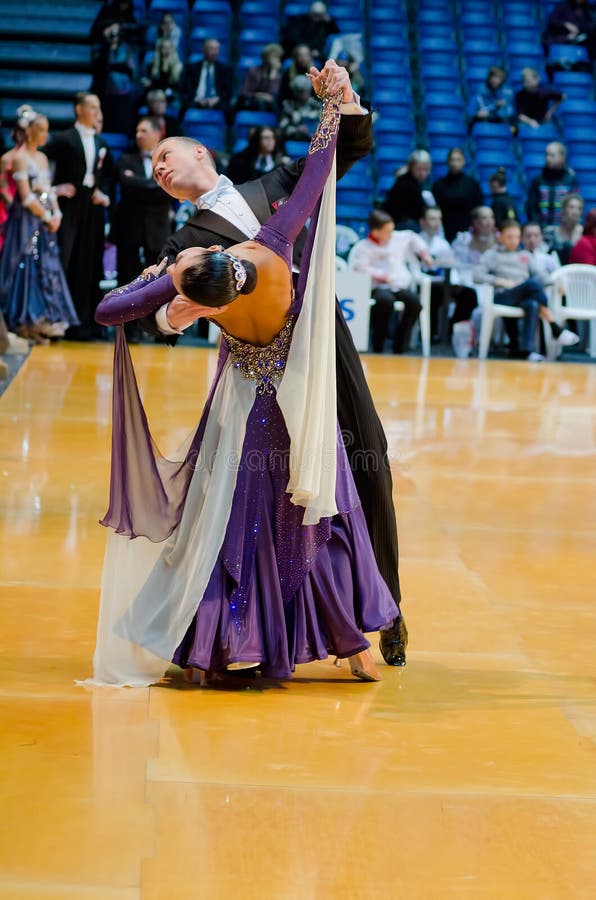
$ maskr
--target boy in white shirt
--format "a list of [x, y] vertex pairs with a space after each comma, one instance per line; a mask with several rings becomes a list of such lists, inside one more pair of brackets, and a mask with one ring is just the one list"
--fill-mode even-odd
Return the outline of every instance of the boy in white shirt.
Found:
[[394, 221], [389, 214], [381, 210], [373, 210], [368, 219], [369, 234], [367, 238], [358, 242], [351, 250], [349, 263], [351, 269], [371, 274], [373, 286], [372, 297], [376, 301], [371, 311], [372, 351], [382, 354], [396, 300], [405, 305], [393, 338], [393, 352], [402, 354], [408, 348], [411, 329], [422, 309], [418, 299], [412, 288], [412, 274], [407, 265], [408, 256], [416, 256], [429, 267], [435, 264], [422, 239], [414, 232], [409, 230], [395, 231]]

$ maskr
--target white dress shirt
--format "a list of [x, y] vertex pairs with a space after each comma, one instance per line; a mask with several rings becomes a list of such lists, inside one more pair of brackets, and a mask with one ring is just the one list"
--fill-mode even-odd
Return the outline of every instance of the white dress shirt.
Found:
[[153, 180], [153, 179], [152, 153], [142, 153], [142, 158], [145, 176], [148, 179]]
[[202, 65], [194, 101], [196, 101], [211, 97], [216, 95], [215, 80], [215, 67], [213, 63], [205, 61]]
[[370, 274], [373, 279], [373, 287], [380, 286], [374, 283], [375, 278], [389, 279], [386, 284], [393, 292], [410, 288], [412, 281], [412, 273], [407, 265], [407, 260], [410, 255], [417, 256], [427, 251], [426, 245], [419, 235], [410, 230], [393, 231], [389, 241], [382, 245], [368, 238], [362, 240], [355, 244], [350, 253], [350, 269]]
[[85, 126], [78, 122], [75, 122], [74, 127], [79, 133], [83, 146], [86, 165], [86, 173], [83, 180], [83, 185], [88, 188], [95, 188], [95, 183], [94, 169], [96, 152], [95, 147], [95, 139], [96, 133], [94, 129]]

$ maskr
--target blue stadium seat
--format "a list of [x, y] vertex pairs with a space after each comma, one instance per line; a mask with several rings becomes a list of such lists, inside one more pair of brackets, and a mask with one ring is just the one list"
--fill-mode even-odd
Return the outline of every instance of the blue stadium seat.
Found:
[[146, 21], [149, 23], [158, 23], [166, 12], [174, 14], [177, 22], [181, 25], [185, 26], [189, 15], [188, 8], [188, 3], [184, 0], [151, 0], [146, 13]]
[[0, 70], [0, 94], [6, 97], [23, 94], [29, 94], [31, 99], [43, 96], [72, 98], [78, 91], [88, 91], [91, 86], [91, 75], [83, 73], [67, 72], [40, 72], [10, 69], [12, 70]]
[[[191, 8], [190, 17], [190, 28], [201, 27], [206, 27], [220, 31], [228, 32], [231, 28], [233, 23], [233, 14], [232, 5], [226, 0], [197, 0]], [[277, 13], [273, 13], [272, 20], [277, 21]], [[242, 20], [242, 26], [246, 27]]]
[[186, 110], [182, 121], [186, 125], [199, 123], [205, 125], [225, 125], [225, 119], [223, 111], [215, 109], [206, 109], [190, 108]]
[[116, 133], [102, 132], [102, 136], [110, 149], [115, 160], [117, 161], [121, 154], [127, 150], [131, 143], [129, 136], [124, 134]]
[[402, 31], [394, 33], [376, 33], [372, 35], [369, 42], [370, 52], [371, 56], [376, 54], [379, 49], [391, 49], [395, 52], [406, 50], [409, 46], [406, 32]]
[[568, 44], [550, 44], [547, 60], [547, 65], [552, 67], [559, 66], [565, 68], [582, 64], [588, 66], [589, 64], [589, 57], [585, 46], [576, 44], [572, 45]]
[[456, 38], [456, 34], [454, 25], [438, 21], [421, 23], [418, 26], [418, 30], [419, 38], [438, 39], [443, 41], [447, 44], [452, 44]]
[[459, 117], [464, 118], [464, 102], [459, 92], [443, 92], [428, 90], [424, 93], [423, 100], [423, 104], [428, 114], [439, 119], [441, 117], [446, 118]]
[[390, 59], [380, 59], [373, 57], [370, 61], [370, 69], [373, 76], [383, 80], [388, 77], [400, 80], [409, 86], [411, 83], [411, 72], [409, 66], [403, 58], [397, 57]]
[[486, 122], [479, 121], [475, 123], [473, 131], [474, 138], [478, 141], [486, 139], [493, 139], [499, 141], [511, 141], [511, 134], [509, 126], [506, 123]]
[[266, 126], [272, 128], [276, 128], [277, 124], [277, 117], [273, 112], [269, 112], [248, 110], [241, 110], [236, 114], [233, 125], [233, 130], [236, 140], [245, 140], [253, 127]]
[[550, 141], [560, 140], [560, 134], [555, 124], [551, 122], [547, 122], [536, 128], [520, 123], [518, 127], [518, 137], [521, 143], [525, 146], [528, 144], [545, 144]]

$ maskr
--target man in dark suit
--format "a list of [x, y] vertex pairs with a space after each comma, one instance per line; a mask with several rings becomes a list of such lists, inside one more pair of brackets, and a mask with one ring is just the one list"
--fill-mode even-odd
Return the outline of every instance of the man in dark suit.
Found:
[[[121, 198], [113, 211], [111, 237], [117, 248], [118, 285], [126, 285], [136, 277], [144, 265], [154, 261], [172, 231], [172, 200], [153, 180], [151, 155], [161, 138], [161, 124], [158, 118], [144, 117], [139, 120], [136, 129], [137, 152], [122, 154], [117, 167]], [[131, 322], [126, 328], [129, 340], [138, 340], [140, 336], [139, 326]]]
[[100, 209], [109, 207], [113, 162], [108, 146], [96, 129], [101, 110], [99, 99], [94, 94], [80, 93], [75, 98], [76, 121], [72, 127], [55, 135], [43, 150], [55, 165], [53, 181], [57, 186], [60, 207], [63, 215], [62, 224], [58, 235], [63, 266], [76, 310], [81, 324], [67, 331], [67, 338], [89, 340], [95, 330], [94, 311], [99, 299], [98, 273], [103, 270], [99, 260], [103, 252], [103, 233], [97, 222], [104, 222], [98, 215]]
[[[189, 138], [171, 138], [160, 143], [153, 154], [154, 176], [158, 184], [174, 198], [194, 202], [199, 210], [181, 230], [172, 235], [158, 256], [172, 262], [180, 251], [188, 247], [221, 245], [225, 248], [255, 235], [260, 227], [291, 193], [304, 166], [305, 159], [275, 169], [261, 178], [236, 187], [224, 176], [218, 176], [207, 147]], [[338, 416], [379, 569], [396, 601], [400, 601], [397, 534], [392, 495], [392, 480], [387, 454], [387, 442], [367, 385], [361, 363], [339, 305], [336, 303], [336, 349]], [[340, 178], [357, 160], [368, 154], [372, 145], [371, 120], [354, 97], [354, 102], [342, 105], [336, 155], [337, 174]], [[174, 343], [177, 335], [196, 318], [191, 303], [173, 300], [142, 324], [152, 333], [165, 335], [167, 343]], [[390, 629], [381, 633], [381, 651], [389, 665], [404, 665], [407, 634], [401, 615]], [[332, 93], [350, 83], [346, 69], [328, 61], [321, 74], [312, 69], [314, 85], [324, 76]], [[294, 245], [295, 268], [299, 265], [305, 235], [304, 231]]]
[[220, 109], [227, 115], [229, 114], [233, 80], [233, 73], [231, 68], [218, 60], [220, 49], [220, 44], [218, 40], [210, 38], [203, 43], [203, 59], [196, 63], [191, 63], [186, 66], [181, 92], [185, 108], [194, 107], [206, 109]]

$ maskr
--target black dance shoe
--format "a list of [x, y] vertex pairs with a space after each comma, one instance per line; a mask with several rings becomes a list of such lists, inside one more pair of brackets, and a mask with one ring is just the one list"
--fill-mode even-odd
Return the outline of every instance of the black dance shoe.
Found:
[[402, 667], [406, 665], [406, 649], [408, 641], [408, 633], [405, 622], [401, 614], [394, 621], [390, 628], [380, 632], [380, 650], [387, 665]]

